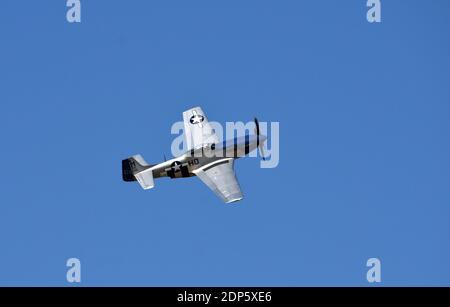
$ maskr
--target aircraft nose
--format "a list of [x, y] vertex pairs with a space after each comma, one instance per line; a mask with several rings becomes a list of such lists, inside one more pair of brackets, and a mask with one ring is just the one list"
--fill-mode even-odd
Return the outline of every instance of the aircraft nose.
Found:
[[260, 142], [265, 142], [267, 140], [267, 136], [263, 135], [259, 135], [259, 138]]

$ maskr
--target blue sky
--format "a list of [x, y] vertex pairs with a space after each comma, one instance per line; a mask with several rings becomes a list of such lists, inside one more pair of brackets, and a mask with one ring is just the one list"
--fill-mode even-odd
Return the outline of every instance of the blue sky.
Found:
[[[82, 285], [215, 286], [291, 286], [366, 285], [366, 259], [377, 256], [382, 262], [382, 285], [450, 285], [450, 191], [449, 134], [450, 122], [450, 5], [448, 1], [382, 1], [382, 24], [367, 23], [365, 0], [335, 1], [196, 0], [184, 1], [82, 1], [82, 24], [67, 23], [65, 1], [25, 1], [7, 0], [0, 3], [0, 94], [2, 158], [0, 221], [0, 285], [66, 285], [66, 259], [77, 256], [82, 262]], [[221, 122], [258, 119], [280, 122], [280, 165], [274, 169], [260, 169], [258, 159], [241, 159], [234, 165], [246, 199], [234, 206], [225, 205], [196, 178], [158, 181], [154, 190], [142, 191], [138, 185], [121, 182], [120, 160], [140, 152], [149, 163], [160, 162], [170, 151], [172, 123], [182, 119], [182, 111], [200, 104], [210, 119]]]

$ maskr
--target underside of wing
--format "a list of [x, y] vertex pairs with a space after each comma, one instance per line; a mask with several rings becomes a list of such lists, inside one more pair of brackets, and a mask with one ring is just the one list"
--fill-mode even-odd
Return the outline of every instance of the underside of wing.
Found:
[[224, 159], [216, 162], [196, 171], [195, 172], [198, 177], [225, 202], [229, 203], [241, 200], [243, 197], [240, 187], [235, 175], [233, 167], [234, 163], [233, 159]]
[[195, 149], [201, 147], [206, 144], [218, 143], [218, 138], [207, 119], [207, 118], [203, 111], [200, 107], [196, 107], [183, 112], [184, 129], [186, 145], [187, 145], [187, 150]]

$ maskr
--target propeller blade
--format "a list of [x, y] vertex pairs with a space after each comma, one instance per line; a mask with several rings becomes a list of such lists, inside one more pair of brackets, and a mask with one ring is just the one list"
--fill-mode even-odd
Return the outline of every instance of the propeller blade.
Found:
[[255, 124], [255, 133], [257, 137], [257, 146], [259, 150], [261, 158], [265, 161], [265, 155], [264, 151], [263, 146], [261, 146], [259, 138], [260, 136], [260, 128], [258, 119], [255, 116], [254, 120]]
[[258, 119], [255, 116], [254, 120], [255, 124], [255, 133], [257, 137], [257, 146], [258, 148], [260, 144], [259, 143], [260, 130], [259, 123]]
[[263, 146], [260, 146], [259, 149], [261, 158], [265, 161], [266, 160]]

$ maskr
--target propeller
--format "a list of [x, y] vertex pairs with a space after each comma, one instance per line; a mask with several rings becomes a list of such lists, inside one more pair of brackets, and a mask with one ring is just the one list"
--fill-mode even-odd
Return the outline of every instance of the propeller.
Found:
[[254, 120], [255, 124], [255, 133], [257, 137], [257, 146], [259, 150], [260, 154], [260, 155], [265, 162], [265, 156], [263, 146], [264, 145], [260, 143], [260, 128], [258, 119], [255, 116]]

